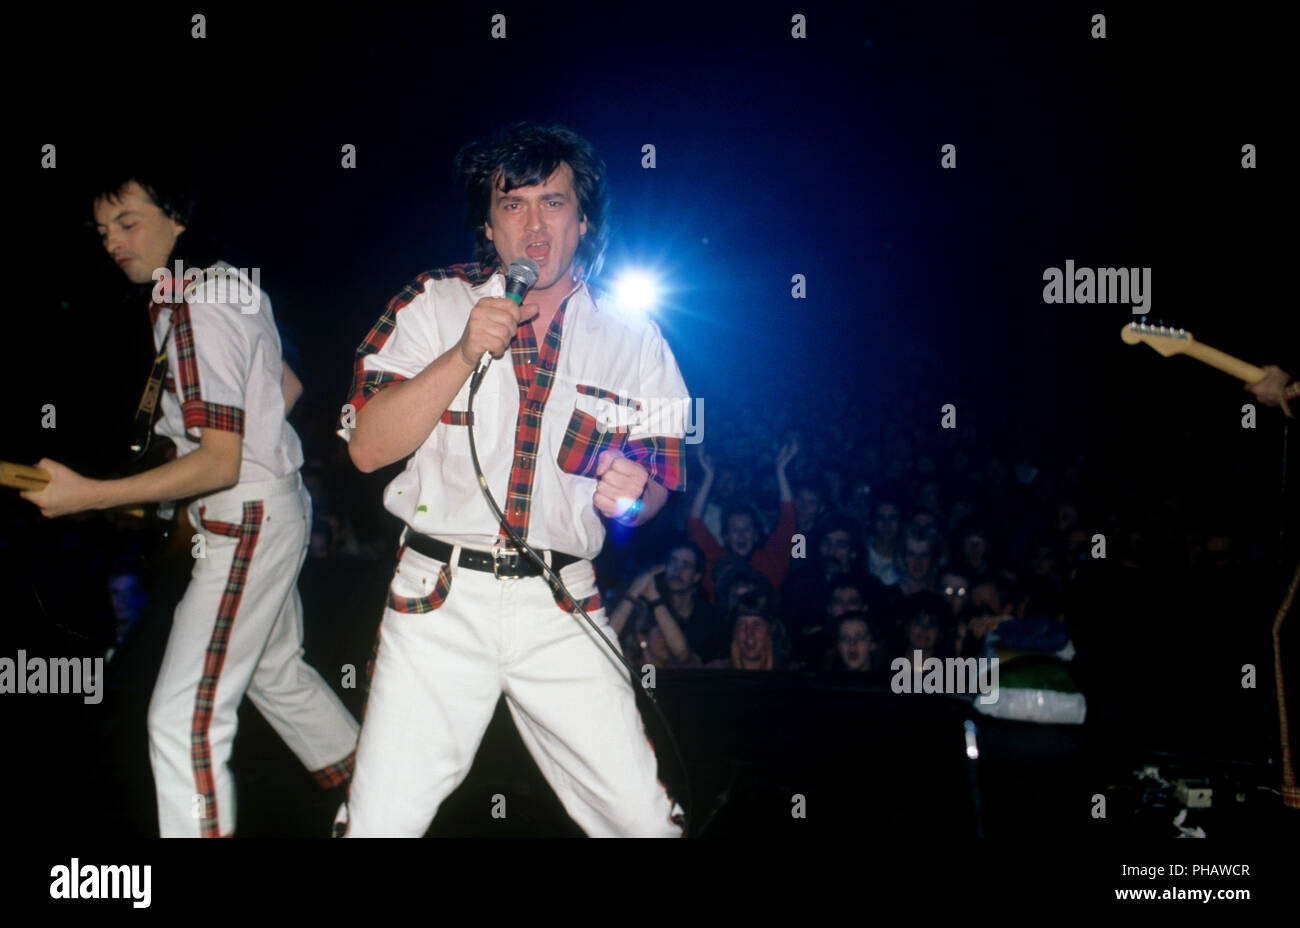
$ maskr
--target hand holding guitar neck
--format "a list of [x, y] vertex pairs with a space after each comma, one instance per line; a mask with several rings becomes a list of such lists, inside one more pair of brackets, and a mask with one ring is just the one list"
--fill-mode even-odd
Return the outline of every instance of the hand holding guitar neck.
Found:
[[[53, 477], [49, 469], [39, 466], [28, 466], [0, 460], [0, 487], [7, 487], [21, 490], [25, 498], [42, 508], [42, 513], [50, 517], [56, 517], [67, 513], [57, 510], [48, 513], [41, 502], [32, 498], [27, 494], [38, 493], [49, 485]], [[115, 511], [123, 515], [142, 518], [147, 515], [144, 507], [137, 506], [121, 508]], [[55, 462], [47, 462], [64, 473], [64, 478], [73, 481], [86, 481], [83, 477]], [[83, 511], [88, 507], [79, 507], [67, 512]]]

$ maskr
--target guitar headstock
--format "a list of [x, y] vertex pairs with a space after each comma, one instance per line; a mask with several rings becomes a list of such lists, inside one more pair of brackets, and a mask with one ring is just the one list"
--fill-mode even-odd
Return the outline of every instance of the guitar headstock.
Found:
[[1190, 332], [1161, 323], [1151, 324], [1146, 323], [1146, 317], [1142, 317], [1140, 321], [1135, 321], [1122, 328], [1121, 333], [1122, 340], [1127, 344], [1146, 343], [1163, 356], [1167, 357], [1177, 354], [1185, 353], [1194, 340]]

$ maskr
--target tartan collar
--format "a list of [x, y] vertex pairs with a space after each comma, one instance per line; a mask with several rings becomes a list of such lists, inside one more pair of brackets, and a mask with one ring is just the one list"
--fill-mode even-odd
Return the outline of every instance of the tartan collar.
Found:
[[[178, 300], [172, 301], [165, 300], [157, 301], [153, 298], [152, 288], [149, 295], [148, 308], [151, 326], [156, 325], [159, 315], [163, 309], [175, 310], [185, 302], [184, 297]], [[228, 266], [218, 260], [204, 270], [205, 273]], [[185, 280], [182, 284], [182, 293], [191, 287], [189, 272], [187, 271]]]

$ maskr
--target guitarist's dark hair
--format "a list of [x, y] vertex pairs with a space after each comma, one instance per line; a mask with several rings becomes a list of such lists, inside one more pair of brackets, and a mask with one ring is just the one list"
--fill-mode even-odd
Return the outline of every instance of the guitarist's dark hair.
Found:
[[[109, 167], [89, 185], [88, 206], [103, 199], [114, 203], [124, 196], [133, 180], [166, 216], [185, 226], [185, 231], [180, 234], [168, 260], [168, 266], [179, 259], [186, 268], [207, 268], [221, 257], [219, 244], [209, 231], [199, 208], [199, 188], [185, 170], [172, 164], [162, 165], [146, 157], [127, 164], [124, 159]], [[132, 284], [124, 279], [116, 267], [112, 267], [113, 279], [121, 281], [123, 301], [142, 302], [153, 289], [154, 283]], [[93, 232], [95, 224], [93, 217], [86, 222]], [[112, 266], [106, 255], [106, 267]]]

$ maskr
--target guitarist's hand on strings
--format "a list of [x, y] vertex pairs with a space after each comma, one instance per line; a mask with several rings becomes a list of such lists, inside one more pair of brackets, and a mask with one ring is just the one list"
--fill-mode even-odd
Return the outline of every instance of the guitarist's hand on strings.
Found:
[[84, 477], [63, 465], [44, 457], [35, 465], [50, 474], [49, 482], [41, 489], [21, 491], [20, 496], [38, 506], [45, 517], [54, 518], [100, 507], [100, 481]]
[[1256, 383], [1244, 385], [1244, 389], [1254, 394], [1257, 399], [1269, 406], [1280, 406], [1282, 391], [1291, 378], [1289, 374], [1276, 365], [1266, 365], [1263, 369], [1266, 373], [1265, 377]]

